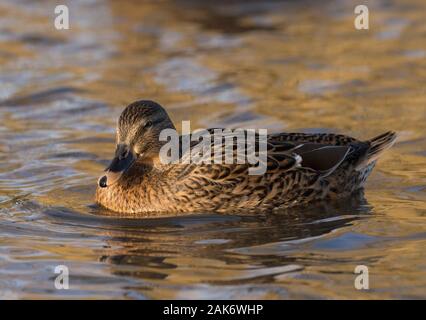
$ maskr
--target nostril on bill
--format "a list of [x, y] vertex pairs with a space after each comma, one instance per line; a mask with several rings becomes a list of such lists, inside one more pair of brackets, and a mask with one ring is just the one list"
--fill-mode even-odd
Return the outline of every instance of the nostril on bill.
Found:
[[103, 176], [99, 181], [99, 186], [103, 188], [107, 187], [107, 176]]

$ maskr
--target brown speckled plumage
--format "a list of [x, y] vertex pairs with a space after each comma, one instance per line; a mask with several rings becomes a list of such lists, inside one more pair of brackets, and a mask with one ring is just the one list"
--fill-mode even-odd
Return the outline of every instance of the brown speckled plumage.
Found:
[[160, 130], [174, 127], [165, 110], [159, 105], [151, 101], [139, 101], [130, 105], [123, 111], [118, 123], [117, 140], [118, 146], [123, 145], [135, 154], [135, 161], [119, 177], [117, 182], [102, 188], [98, 186], [96, 193], [96, 202], [113, 211], [127, 213], [150, 213], [161, 214], [214, 211], [219, 212], [258, 211], [270, 211], [323, 199], [344, 197], [362, 188], [380, 153], [392, 145], [396, 136], [394, 132], [388, 132], [368, 141], [360, 141], [344, 135], [328, 134], [282, 133], [268, 135], [267, 158], [267, 171], [261, 175], [248, 175], [249, 164], [163, 164], [159, 161], [158, 153], [162, 144], [158, 139]]

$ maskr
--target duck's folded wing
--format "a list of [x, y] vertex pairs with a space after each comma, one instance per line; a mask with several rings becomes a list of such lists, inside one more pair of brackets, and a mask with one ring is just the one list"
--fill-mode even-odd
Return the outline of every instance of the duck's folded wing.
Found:
[[280, 141], [284, 142], [293, 143], [297, 145], [302, 144], [310, 143], [317, 144], [330, 145], [341, 146], [345, 146], [360, 142], [360, 141], [356, 139], [346, 135], [337, 134], [329, 133], [278, 133], [272, 134], [268, 138], [272, 141]]
[[[234, 131], [222, 131], [219, 140], [214, 137], [214, 130], [222, 129], [207, 129], [204, 134], [199, 136], [200, 140], [191, 142], [188, 149], [182, 150], [180, 162], [184, 164], [190, 164], [186, 171], [194, 169], [196, 165], [218, 165], [223, 171], [230, 172], [235, 170], [240, 174], [251, 167], [262, 165], [267, 169], [262, 173], [271, 173], [288, 170], [299, 167], [306, 167], [318, 172], [323, 176], [329, 175], [356, 149], [354, 143], [343, 145], [336, 145], [331, 143], [341, 144], [352, 141], [350, 137], [339, 135], [329, 135], [323, 134], [319, 135], [297, 134], [298, 142], [292, 142], [281, 138], [284, 134], [261, 136], [256, 133], [249, 137], [248, 130], [239, 130], [240, 137]], [[247, 160], [250, 154], [259, 163], [251, 163]], [[321, 142], [308, 142], [316, 139]], [[250, 137], [254, 140], [249, 143]], [[264, 142], [263, 149], [260, 145]], [[307, 142], [299, 142], [303, 139]]]
[[311, 145], [307, 148], [303, 148], [303, 145], [293, 151], [299, 154], [302, 160], [300, 166], [310, 168], [320, 173], [322, 177], [328, 176], [336, 170], [353, 150], [352, 146], [319, 146], [315, 147]]

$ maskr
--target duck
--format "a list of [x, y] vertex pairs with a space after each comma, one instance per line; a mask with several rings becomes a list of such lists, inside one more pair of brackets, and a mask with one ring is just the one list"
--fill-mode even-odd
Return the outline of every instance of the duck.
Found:
[[[140, 100], [127, 105], [119, 117], [116, 134], [116, 147], [113, 159], [99, 178], [94, 199], [100, 206], [116, 213], [137, 214], [144, 214], [148, 216], [171, 215], [206, 212], [222, 213], [245, 212], [269, 212], [322, 201], [330, 201], [347, 197], [363, 188], [379, 157], [395, 143], [397, 133], [389, 131], [368, 140], [362, 141], [343, 134], [325, 133], [273, 133], [255, 137], [256, 141], [265, 140], [263, 151], [257, 150], [257, 155], [262, 158], [265, 169], [261, 174], [249, 174], [254, 164], [246, 162], [202, 162], [180, 161], [188, 158], [188, 154], [200, 145], [200, 141], [192, 141], [188, 149], [180, 148], [173, 161], [162, 161], [161, 150], [167, 142], [161, 139], [162, 132], [176, 129], [166, 110], [158, 103], [148, 100]], [[184, 136], [179, 135], [179, 142], [183, 142]], [[207, 133], [212, 133], [214, 129], [207, 129]], [[207, 143], [212, 143], [213, 139], [206, 139]], [[234, 144], [230, 150], [236, 149]]]

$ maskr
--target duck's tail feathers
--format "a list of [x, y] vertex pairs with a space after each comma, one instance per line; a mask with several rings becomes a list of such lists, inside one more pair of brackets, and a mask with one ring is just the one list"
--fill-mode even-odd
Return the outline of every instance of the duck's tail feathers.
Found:
[[362, 162], [358, 164], [357, 169], [363, 168], [367, 166], [371, 163], [377, 160], [382, 153], [386, 150], [390, 148], [395, 142], [397, 138], [396, 132], [390, 131], [382, 134], [367, 141], [370, 145], [370, 146]]

